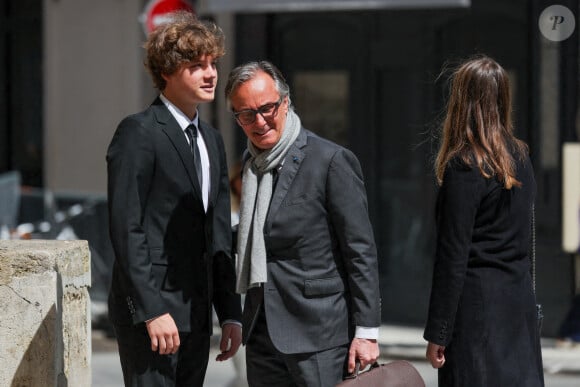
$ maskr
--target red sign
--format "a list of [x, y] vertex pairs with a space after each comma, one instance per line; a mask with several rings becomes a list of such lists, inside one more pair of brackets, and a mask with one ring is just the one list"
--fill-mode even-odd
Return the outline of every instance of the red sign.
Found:
[[193, 6], [190, 1], [184, 0], [152, 0], [147, 5], [141, 18], [146, 35], [160, 25], [170, 21], [169, 14], [179, 10], [184, 10], [192, 12], [195, 12]]

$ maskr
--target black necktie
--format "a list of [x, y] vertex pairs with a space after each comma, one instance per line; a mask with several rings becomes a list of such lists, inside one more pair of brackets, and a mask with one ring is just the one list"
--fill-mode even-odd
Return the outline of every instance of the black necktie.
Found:
[[202, 170], [201, 159], [199, 150], [197, 145], [197, 141], [198, 132], [196, 127], [194, 124], [190, 124], [186, 129], [186, 133], [189, 139], [190, 145], [190, 149], [192, 153], [194, 160], [194, 164], [199, 184], [201, 190], [202, 188], [203, 179]]

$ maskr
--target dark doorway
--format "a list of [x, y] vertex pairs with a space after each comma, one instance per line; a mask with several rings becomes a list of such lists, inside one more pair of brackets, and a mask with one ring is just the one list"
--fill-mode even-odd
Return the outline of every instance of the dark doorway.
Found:
[[[271, 60], [280, 67], [289, 80], [296, 108], [305, 127], [348, 147], [359, 157], [365, 174], [370, 210], [379, 252], [383, 323], [423, 325], [427, 312], [434, 250], [434, 204], [437, 189], [432, 172], [432, 164], [438, 144], [437, 136], [446, 96], [446, 74], [440, 75], [443, 68], [452, 66], [460, 60], [476, 54], [486, 54], [498, 60], [509, 72], [513, 87], [514, 118], [517, 136], [532, 144], [537, 127], [534, 112], [537, 102], [533, 92], [538, 84], [536, 20], [531, 9], [534, 3], [523, 0], [473, 0], [469, 9], [378, 10], [373, 12], [320, 12], [261, 15], [241, 15], [237, 18], [238, 46], [237, 58], [241, 61], [264, 58]], [[547, 316], [545, 333], [550, 335], [562, 315]], [[567, 297], [566, 283], [550, 296]], [[540, 293], [544, 287], [541, 271], [539, 281]], [[559, 267], [560, 274], [570, 268]]]
[[0, 172], [15, 170], [21, 173], [23, 185], [39, 187], [43, 185], [42, 166], [43, 151], [42, 134], [42, 96], [43, 92], [42, 81], [42, 1], [30, 0], [5, 0], [0, 7]]

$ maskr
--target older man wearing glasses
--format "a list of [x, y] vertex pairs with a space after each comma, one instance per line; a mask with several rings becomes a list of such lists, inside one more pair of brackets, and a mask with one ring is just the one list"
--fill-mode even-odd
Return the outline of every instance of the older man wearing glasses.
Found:
[[304, 129], [291, 104], [288, 85], [277, 68], [269, 62], [249, 62], [236, 68], [230, 74], [225, 92], [237, 122], [248, 137], [248, 150], [244, 159], [240, 221], [238, 233], [237, 292], [246, 294], [243, 316], [243, 342], [246, 346], [247, 375], [250, 386], [335, 386], [347, 373], [354, 370], [356, 360], [363, 367], [375, 361], [380, 356], [377, 342], [380, 310], [376, 247], [368, 215], [366, 194], [360, 165], [353, 153]]

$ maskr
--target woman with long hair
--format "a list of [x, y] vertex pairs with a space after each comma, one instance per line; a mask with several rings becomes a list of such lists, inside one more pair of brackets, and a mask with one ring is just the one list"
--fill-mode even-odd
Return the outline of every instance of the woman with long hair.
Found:
[[439, 386], [487, 386], [532, 387], [544, 385], [539, 333], [530, 267], [531, 220], [536, 185], [527, 145], [515, 137], [511, 117], [511, 98], [509, 79], [504, 69], [490, 57], [480, 56], [462, 63], [453, 74], [440, 148], [435, 162], [435, 176], [440, 187], [436, 207], [437, 241], [429, 311], [424, 337], [428, 341], [427, 356], [432, 366], [439, 369]]

